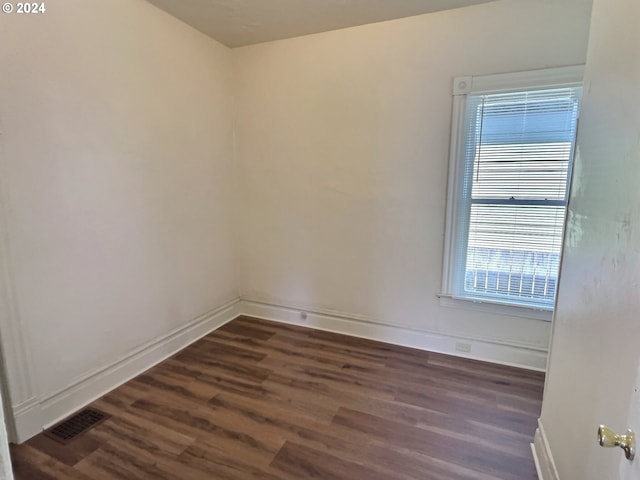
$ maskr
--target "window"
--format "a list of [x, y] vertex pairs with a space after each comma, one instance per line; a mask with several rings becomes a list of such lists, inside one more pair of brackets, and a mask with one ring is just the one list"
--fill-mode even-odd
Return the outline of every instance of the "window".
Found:
[[546, 310], [553, 310], [560, 262], [569, 185], [581, 92], [581, 67], [570, 67], [526, 73], [480, 77], [457, 77], [454, 87], [454, 116], [451, 151], [447, 227], [443, 282], [444, 295], [453, 298]]

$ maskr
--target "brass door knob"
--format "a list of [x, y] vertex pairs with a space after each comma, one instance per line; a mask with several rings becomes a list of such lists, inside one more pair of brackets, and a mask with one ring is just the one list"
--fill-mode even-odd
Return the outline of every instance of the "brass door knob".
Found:
[[611, 429], [603, 425], [598, 428], [597, 436], [599, 445], [603, 447], [621, 447], [625, 453], [625, 457], [629, 460], [633, 460], [635, 455], [635, 435], [633, 431], [629, 429], [625, 435], [618, 435]]

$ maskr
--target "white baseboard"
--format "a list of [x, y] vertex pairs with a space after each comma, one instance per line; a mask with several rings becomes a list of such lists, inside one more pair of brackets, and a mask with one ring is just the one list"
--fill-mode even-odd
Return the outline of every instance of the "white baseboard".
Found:
[[[548, 350], [538, 347], [513, 344], [487, 339], [472, 338], [436, 332], [414, 330], [380, 323], [362, 316], [358, 316], [328, 311], [312, 310], [295, 306], [288, 306], [243, 299], [240, 306], [241, 312], [245, 315], [354, 336], [435, 352], [539, 371], [545, 371]], [[456, 350], [456, 344], [461, 341], [470, 345], [470, 353], [464, 353]], [[300, 310], [306, 311], [307, 319], [301, 319]]]
[[13, 408], [15, 423], [15, 442], [21, 443], [98, 398], [171, 356], [205, 335], [237, 317], [239, 313], [239, 299], [235, 299], [154, 340], [139, 347], [113, 362], [88, 373], [63, 389], [44, 397], [32, 399]]
[[538, 476], [540, 480], [559, 480], [559, 477], [547, 439], [541, 420], [539, 418], [538, 425], [539, 425], [534, 437], [534, 443], [531, 445]]
[[41, 406], [40, 401], [38, 397], [34, 397], [18, 405], [12, 407], [13, 415], [13, 428], [10, 434], [10, 440], [15, 443], [21, 443], [39, 433], [42, 429], [43, 424]]
[[[303, 309], [307, 314], [306, 320], [300, 317], [301, 307], [278, 305], [244, 299], [235, 299], [179, 328], [132, 351], [111, 363], [88, 373], [63, 389], [48, 395], [31, 399], [13, 407], [15, 426], [14, 442], [21, 443], [53, 424], [157, 364], [241, 314], [405, 346], [474, 359], [535, 370], [544, 371], [546, 364], [546, 349], [506, 343], [487, 339], [470, 338], [435, 332], [420, 331], [383, 324], [365, 317], [326, 311]], [[461, 341], [470, 345], [472, 354], [456, 351], [456, 343]], [[543, 479], [558, 480], [552, 476]]]

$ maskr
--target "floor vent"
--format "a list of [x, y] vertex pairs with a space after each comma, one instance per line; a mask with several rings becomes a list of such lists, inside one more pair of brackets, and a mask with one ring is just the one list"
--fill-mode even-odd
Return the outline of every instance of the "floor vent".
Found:
[[94, 408], [87, 408], [74, 415], [45, 431], [44, 435], [63, 444], [67, 444], [79, 436], [97, 425], [110, 418], [110, 415]]

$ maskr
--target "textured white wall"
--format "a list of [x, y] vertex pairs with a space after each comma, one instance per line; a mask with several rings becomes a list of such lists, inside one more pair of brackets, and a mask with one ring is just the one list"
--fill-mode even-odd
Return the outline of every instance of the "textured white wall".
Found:
[[236, 49], [234, 53], [236, 96], [237, 155], [243, 187], [241, 225], [241, 292], [246, 298], [277, 304], [333, 310], [405, 328], [439, 332], [506, 343], [546, 348], [549, 338], [549, 322], [441, 307], [435, 293], [440, 291], [451, 110], [451, 85], [454, 76], [498, 73], [584, 63], [590, 14], [590, 1], [504, 1]]
[[[232, 206], [234, 196], [232, 114], [231, 51], [142, 0], [65, 0], [48, 3], [45, 15], [0, 15], [0, 113], [3, 181], [7, 198], [9, 257], [20, 320], [33, 361], [38, 397], [46, 397], [95, 369], [110, 364], [142, 344], [159, 337], [237, 296], [233, 245]], [[12, 398], [14, 405], [26, 399]]]
[[640, 296], [638, 290], [640, 283], [640, 136], [640, 58], [637, 53], [640, 42], [640, 3], [623, 0], [595, 0], [585, 73], [585, 86], [563, 263], [561, 272], [559, 300], [555, 320], [549, 370], [541, 418], [561, 480], [640, 479], [640, 465], [637, 457], [633, 464], [625, 460], [620, 449], [611, 450], [600, 448], [595, 441], [597, 425], [604, 423], [623, 434], [628, 426], [640, 432]]

